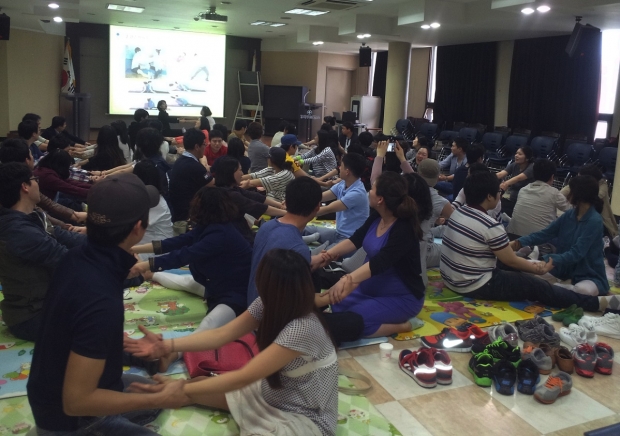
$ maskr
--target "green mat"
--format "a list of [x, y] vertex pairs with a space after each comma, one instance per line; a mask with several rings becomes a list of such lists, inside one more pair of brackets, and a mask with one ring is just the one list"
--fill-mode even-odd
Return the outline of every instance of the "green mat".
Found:
[[[206, 314], [206, 306], [200, 297], [186, 293], [167, 289], [156, 283], [145, 282], [141, 286], [127, 289], [124, 294], [125, 316], [125, 335], [131, 335], [139, 331], [137, 327], [140, 323], [155, 332], [192, 332]], [[206, 408], [193, 406], [175, 410], [164, 410], [150, 426], [153, 430], [162, 435], [180, 435], [184, 436], [203, 435], [218, 436], [239, 434], [239, 429], [230, 414]], [[375, 436], [402, 435], [399, 431], [383, 417], [379, 411], [365, 397], [339, 394], [338, 409], [339, 413], [338, 436]], [[19, 396], [0, 400], [0, 435], [26, 433], [34, 424], [27, 397]], [[32, 348], [32, 343], [19, 340], [11, 336], [3, 325], [0, 329], [0, 360], [9, 358], [9, 351], [19, 348]], [[346, 377], [341, 376], [338, 383], [344, 386], [352, 386]], [[187, 377], [187, 372], [172, 377]]]

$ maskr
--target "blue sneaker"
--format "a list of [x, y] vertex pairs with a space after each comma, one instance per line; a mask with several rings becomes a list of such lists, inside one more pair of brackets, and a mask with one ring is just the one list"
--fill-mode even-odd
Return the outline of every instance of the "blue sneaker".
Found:
[[537, 365], [533, 361], [528, 359], [529, 360], [522, 360], [517, 368], [518, 382], [517, 388], [518, 392], [529, 395], [533, 395], [535, 391], [536, 387], [540, 380], [539, 369]]
[[514, 388], [517, 378], [517, 371], [514, 365], [509, 361], [505, 359], [501, 359], [493, 366], [493, 381], [497, 392], [504, 395], [514, 395]]

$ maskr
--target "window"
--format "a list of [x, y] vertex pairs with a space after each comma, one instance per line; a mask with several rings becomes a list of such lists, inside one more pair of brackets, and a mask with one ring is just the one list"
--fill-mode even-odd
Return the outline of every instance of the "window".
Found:
[[606, 138], [611, 136], [611, 128], [615, 106], [615, 103], [620, 65], [620, 29], [612, 29], [602, 31], [602, 52], [601, 75], [601, 87], [599, 103], [599, 115], [595, 138]]
[[437, 46], [433, 46], [435, 47], [431, 47], [429, 67], [428, 83], [427, 90], [427, 108], [425, 112], [424, 117], [428, 119], [432, 122], [433, 120], [433, 109], [435, 97], [436, 85], [436, 70], [437, 50]]

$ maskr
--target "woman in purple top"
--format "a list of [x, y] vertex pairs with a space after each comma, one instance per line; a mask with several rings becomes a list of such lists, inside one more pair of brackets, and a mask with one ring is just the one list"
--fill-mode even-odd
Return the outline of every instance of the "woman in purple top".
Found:
[[410, 319], [415, 317], [423, 307], [425, 288], [422, 280], [419, 244], [422, 234], [417, 216], [417, 208], [414, 200], [408, 196], [408, 182], [396, 172], [385, 172], [377, 179], [369, 194], [369, 203], [374, 210], [364, 224], [349, 238], [324, 253], [326, 260], [336, 260], [344, 253], [348, 253], [363, 246], [367, 254], [365, 263], [355, 271], [342, 277], [329, 291], [333, 312], [356, 312], [364, 318], [364, 337], [373, 337], [384, 336], [413, 330]]

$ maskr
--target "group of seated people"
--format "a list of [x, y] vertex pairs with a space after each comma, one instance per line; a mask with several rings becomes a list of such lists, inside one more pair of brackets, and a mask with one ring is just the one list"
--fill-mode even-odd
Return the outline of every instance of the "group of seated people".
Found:
[[[396, 142], [394, 152], [388, 152], [387, 136], [355, 135], [351, 125], [340, 139], [329, 122], [321, 128], [307, 152], [288, 125], [275, 146], [265, 145], [261, 123], [236, 123], [230, 137], [225, 126], [197, 125], [168, 143], [159, 128], [143, 125], [130, 141], [128, 130], [109, 125], [100, 130], [93, 158], [75, 166], [69, 139], [65, 148], [50, 139], [45, 154], [38, 162], [31, 150], [39, 130], [5, 141], [0, 147], [0, 281], [4, 295], [0, 308], [9, 331], [18, 338], [36, 341], [27, 393], [40, 435], [79, 434], [155, 434], [142, 425], [163, 409], [198, 404], [230, 411], [244, 434], [332, 435], [336, 432], [338, 368], [335, 349], [341, 342], [411, 331], [419, 325], [418, 314], [424, 306], [427, 266], [439, 267], [446, 287], [471, 298], [502, 301], [531, 300], [559, 308], [575, 304], [594, 313], [618, 304], [608, 293], [603, 256], [603, 219], [600, 214], [599, 181], [588, 172], [571, 179], [566, 199], [552, 188], [554, 164], [542, 159], [531, 163], [534, 183], [524, 185], [516, 200], [509, 235], [497, 211], [502, 194], [522, 180], [503, 182], [483, 164], [479, 148], [455, 141], [450, 167], [468, 169], [453, 203], [438, 193], [437, 182], [459, 183], [459, 177], [440, 181], [440, 163], [427, 157], [418, 161], [405, 144]], [[123, 289], [152, 279], [169, 288], [198, 294], [206, 300], [207, 314], [191, 336], [166, 340], [141, 326], [141, 339], [124, 338]], [[244, 368], [218, 376], [188, 381], [122, 375], [122, 367], [129, 354], [157, 365], [162, 372], [184, 352], [216, 349], [255, 330], [259, 352]], [[326, 291], [321, 273], [332, 262], [354, 260], [346, 273], [335, 277]], [[540, 260], [523, 257], [520, 250], [549, 242], [556, 248]], [[311, 221], [335, 213], [335, 229]], [[189, 265], [191, 276], [176, 276], [165, 271]], [[507, 173], [528, 176], [519, 159]], [[171, 160], [163, 143], [177, 149], [178, 158]], [[422, 137], [412, 147], [429, 152]], [[535, 196], [545, 198], [538, 207], [531, 205]], [[120, 143], [128, 144], [129, 161]], [[566, 212], [555, 220], [556, 207]], [[322, 244], [312, 251], [308, 241]], [[73, 171], [87, 178], [76, 181]]]

